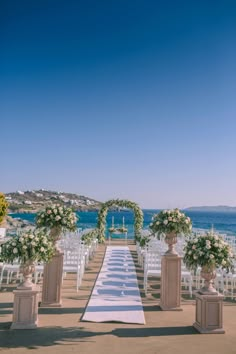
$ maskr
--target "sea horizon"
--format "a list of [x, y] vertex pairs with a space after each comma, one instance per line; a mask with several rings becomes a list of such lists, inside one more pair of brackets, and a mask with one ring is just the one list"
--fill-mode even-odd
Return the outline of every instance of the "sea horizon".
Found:
[[[214, 211], [196, 211], [186, 210], [185, 214], [191, 218], [194, 232], [201, 231], [208, 231], [212, 229], [219, 233], [231, 235], [236, 235], [236, 212]], [[108, 228], [111, 227], [113, 218], [115, 227], [119, 227], [123, 225], [123, 218], [125, 226], [128, 230], [128, 238], [132, 239], [134, 236], [134, 213], [130, 210], [123, 210], [119, 211], [108, 211], [106, 222], [107, 229], [106, 231], [108, 235]], [[87, 228], [95, 228], [97, 224], [98, 211], [77, 211], [76, 214], [79, 218], [77, 224], [78, 228], [83, 230]], [[162, 209], [142, 209], [144, 217], [143, 229], [147, 229], [152, 220], [153, 215], [159, 212]], [[14, 218], [19, 218], [28, 222], [34, 224], [36, 213], [9, 213], [9, 215]], [[115, 237], [120, 238], [124, 237], [124, 235], [115, 235]]]

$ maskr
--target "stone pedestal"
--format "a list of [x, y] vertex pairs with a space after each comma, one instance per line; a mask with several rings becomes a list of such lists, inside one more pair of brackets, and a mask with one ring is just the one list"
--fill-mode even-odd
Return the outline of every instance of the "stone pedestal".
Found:
[[11, 329], [33, 329], [37, 328], [38, 320], [38, 295], [39, 291], [38, 287], [33, 285], [31, 288], [26, 288], [19, 286], [17, 290], [13, 291], [14, 297], [13, 320], [11, 327]]
[[42, 301], [40, 307], [62, 307], [61, 292], [62, 285], [63, 265], [63, 252], [57, 251], [50, 262], [44, 266], [43, 284], [42, 291]]
[[165, 254], [162, 258], [161, 269], [161, 293], [160, 306], [162, 310], [169, 311], [182, 311], [180, 306], [181, 300], [181, 257], [178, 255], [169, 254]]
[[217, 294], [201, 294], [200, 292], [196, 292], [196, 321], [193, 325], [200, 333], [211, 334], [219, 334], [226, 333], [222, 327], [223, 323], [223, 295]]

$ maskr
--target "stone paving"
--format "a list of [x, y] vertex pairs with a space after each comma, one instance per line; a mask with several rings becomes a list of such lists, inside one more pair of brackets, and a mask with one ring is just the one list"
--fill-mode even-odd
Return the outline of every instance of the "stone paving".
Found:
[[[196, 354], [202, 352], [209, 354], [236, 354], [236, 301], [224, 301], [224, 324], [225, 334], [211, 335], [200, 334], [192, 327], [195, 317], [195, 301], [184, 296], [181, 305], [184, 311], [178, 312], [171, 312], [161, 311], [158, 305], [160, 292], [158, 279], [152, 278], [149, 284], [148, 294], [145, 298], [142, 288], [142, 270], [137, 265], [137, 272], [142, 298], [146, 321], [146, 325], [137, 325], [117, 323], [99, 323], [81, 322], [80, 319], [84, 311], [103, 260], [105, 245], [100, 245], [85, 274], [81, 287], [77, 294], [75, 280], [72, 274], [68, 274], [63, 283], [63, 308], [39, 308], [39, 328], [34, 330], [9, 330], [12, 318], [13, 295], [12, 291], [18, 284], [12, 284], [7, 287], [4, 283], [0, 293], [0, 353], [18, 354], [27, 353], [29, 349], [34, 350], [37, 354], [46, 353], [59, 353], [106, 354], [130, 353], [141, 354], [181, 354], [185, 353]], [[137, 259], [134, 245], [130, 243], [130, 247], [136, 264]], [[111, 244], [120, 244], [116, 240]]]

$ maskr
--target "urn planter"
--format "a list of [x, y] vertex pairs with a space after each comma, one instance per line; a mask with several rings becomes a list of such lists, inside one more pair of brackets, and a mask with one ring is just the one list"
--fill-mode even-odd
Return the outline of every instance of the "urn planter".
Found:
[[205, 281], [204, 286], [200, 290], [196, 292], [196, 306], [195, 321], [193, 325], [200, 333], [207, 334], [221, 334], [225, 333], [223, 326], [223, 302], [224, 296], [217, 292], [213, 285], [213, 281], [216, 276], [216, 271], [214, 267], [208, 266], [202, 266], [201, 275]]

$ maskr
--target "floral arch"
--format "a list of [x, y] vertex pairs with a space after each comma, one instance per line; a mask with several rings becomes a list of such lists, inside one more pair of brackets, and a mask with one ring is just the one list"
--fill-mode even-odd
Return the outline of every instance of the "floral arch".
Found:
[[99, 241], [104, 243], [105, 239], [106, 219], [109, 207], [115, 206], [123, 208], [123, 207], [128, 208], [133, 210], [134, 214], [134, 228], [135, 238], [139, 235], [141, 230], [143, 227], [143, 213], [140, 207], [135, 203], [131, 201], [127, 200], [113, 199], [115, 200], [110, 200], [104, 203], [103, 204], [98, 214], [98, 218], [97, 227], [99, 231]]

